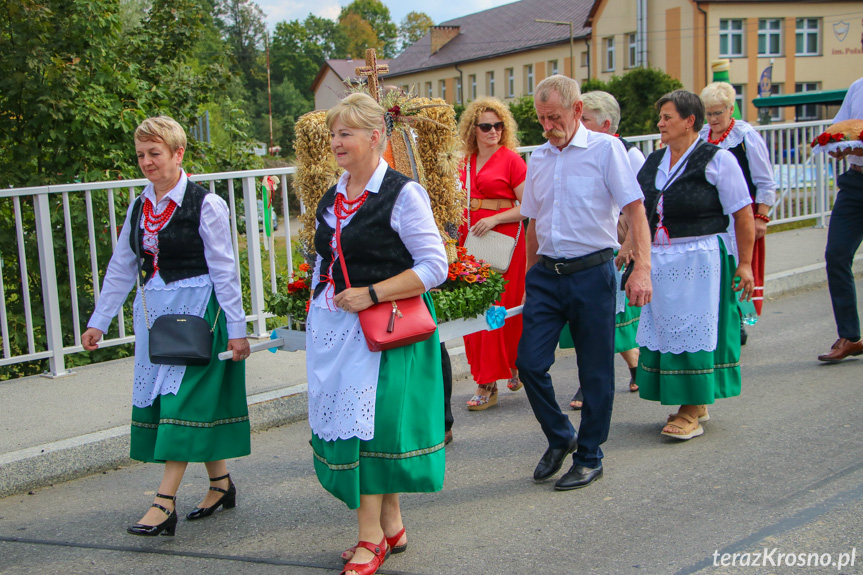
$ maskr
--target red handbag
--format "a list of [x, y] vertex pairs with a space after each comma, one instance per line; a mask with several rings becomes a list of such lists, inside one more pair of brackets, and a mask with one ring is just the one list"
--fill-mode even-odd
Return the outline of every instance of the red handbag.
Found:
[[[389, 302], [381, 302], [359, 312], [359, 318], [368, 348], [374, 352], [392, 349], [427, 340], [433, 335], [437, 326], [421, 296], [412, 297]], [[340, 225], [336, 226], [336, 245], [347, 288], [351, 287], [340, 242]]]

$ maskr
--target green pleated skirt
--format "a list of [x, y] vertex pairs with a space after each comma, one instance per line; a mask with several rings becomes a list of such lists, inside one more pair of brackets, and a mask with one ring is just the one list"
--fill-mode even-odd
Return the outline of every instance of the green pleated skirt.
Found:
[[[245, 362], [222, 361], [216, 356], [227, 348], [227, 327], [225, 317], [222, 312], [214, 330], [213, 359], [207, 366], [187, 366], [177, 394], [158, 395], [153, 404], [145, 408], [133, 407], [130, 443], [130, 458], [141, 461], [161, 463], [167, 461], [206, 462], [239, 457], [250, 454], [250, 428], [245, 386]], [[219, 305], [212, 294], [204, 318], [211, 324], [215, 320]]]
[[641, 398], [659, 402], [664, 405], [698, 405], [713, 404], [715, 400], [737, 396], [741, 394], [740, 349], [740, 313], [737, 300], [740, 294], [731, 290], [731, 283], [736, 267], [734, 256], [728, 253], [721, 239], [720, 246], [722, 260], [717, 345], [714, 351], [685, 352], [678, 354], [657, 352], [641, 346], [636, 380]]
[[[443, 402], [443, 386], [439, 337], [436, 331], [431, 338], [423, 342], [382, 352], [375, 408], [374, 437], [367, 441], [354, 438], [325, 441], [313, 433], [314, 468], [322, 486], [352, 509], [359, 508], [361, 495], [440, 491], [443, 486], [445, 468]], [[435, 311], [427, 293], [424, 298], [433, 316]]]

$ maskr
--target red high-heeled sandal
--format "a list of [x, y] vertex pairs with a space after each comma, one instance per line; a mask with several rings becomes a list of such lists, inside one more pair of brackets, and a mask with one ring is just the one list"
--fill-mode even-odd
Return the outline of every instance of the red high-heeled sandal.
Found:
[[[406, 551], [407, 547], [407, 542], [401, 545], [397, 545], [398, 542], [405, 533], [407, 529], [403, 526], [399, 532], [393, 536], [385, 536], [391, 554], [398, 554]], [[356, 552], [357, 546], [354, 546], [342, 553], [342, 559], [343, 563], [347, 563], [350, 559], [345, 557], [344, 554], [349, 552], [353, 554]]]
[[387, 538], [384, 536], [380, 543], [376, 544], [366, 541], [362, 541], [358, 542], [357, 547], [363, 547], [374, 553], [374, 558], [367, 563], [361, 564], [350, 562], [346, 564], [340, 574], [343, 575], [349, 571], [353, 571], [359, 575], [374, 575], [386, 559], [390, 554], [389, 546], [387, 542]]

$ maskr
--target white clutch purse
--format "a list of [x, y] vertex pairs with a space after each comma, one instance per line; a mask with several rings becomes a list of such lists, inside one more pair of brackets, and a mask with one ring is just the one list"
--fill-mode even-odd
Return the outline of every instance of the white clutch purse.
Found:
[[464, 243], [466, 251], [478, 259], [482, 259], [494, 269], [502, 273], [507, 271], [512, 259], [517, 240], [518, 239], [492, 230], [487, 232], [481, 237], [469, 232]]
[[[469, 231], [464, 243], [465, 250], [476, 258], [483, 260], [494, 269], [502, 273], [506, 272], [509, 268], [520, 233], [522, 225], [520, 221], [516, 238], [491, 230], [480, 237]], [[468, 191], [468, 207], [470, 204], [470, 171], [471, 167], [469, 160], [466, 169], [466, 180]], [[468, 208], [468, 217], [467, 224], [469, 230], [471, 226], [470, 217], [470, 208]]]

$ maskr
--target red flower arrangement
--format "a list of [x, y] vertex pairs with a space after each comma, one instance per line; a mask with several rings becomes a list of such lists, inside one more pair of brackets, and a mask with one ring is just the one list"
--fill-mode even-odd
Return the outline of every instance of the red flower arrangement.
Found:
[[438, 321], [441, 322], [454, 319], [475, 317], [482, 314], [499, 299], [503, 292], [506, 281], [483, 260], [478, 260], [462, 247], [456, 247], [457, 259], [449, 265], [448, 278], [438, 289], [432, 290], [431, 295], [434, 303]]
[[279, 274], [279, 284], [287, 286], [273, 294], [267, 293], [267, 309], [275, 315], [287, 317], [291, 327], [295, 329], [302, 329], [305, 323], [311, 301], [312, 266], [306, 263], [302, 263], [298, 267], [296, 272], [290, 274], [284, 273]]

